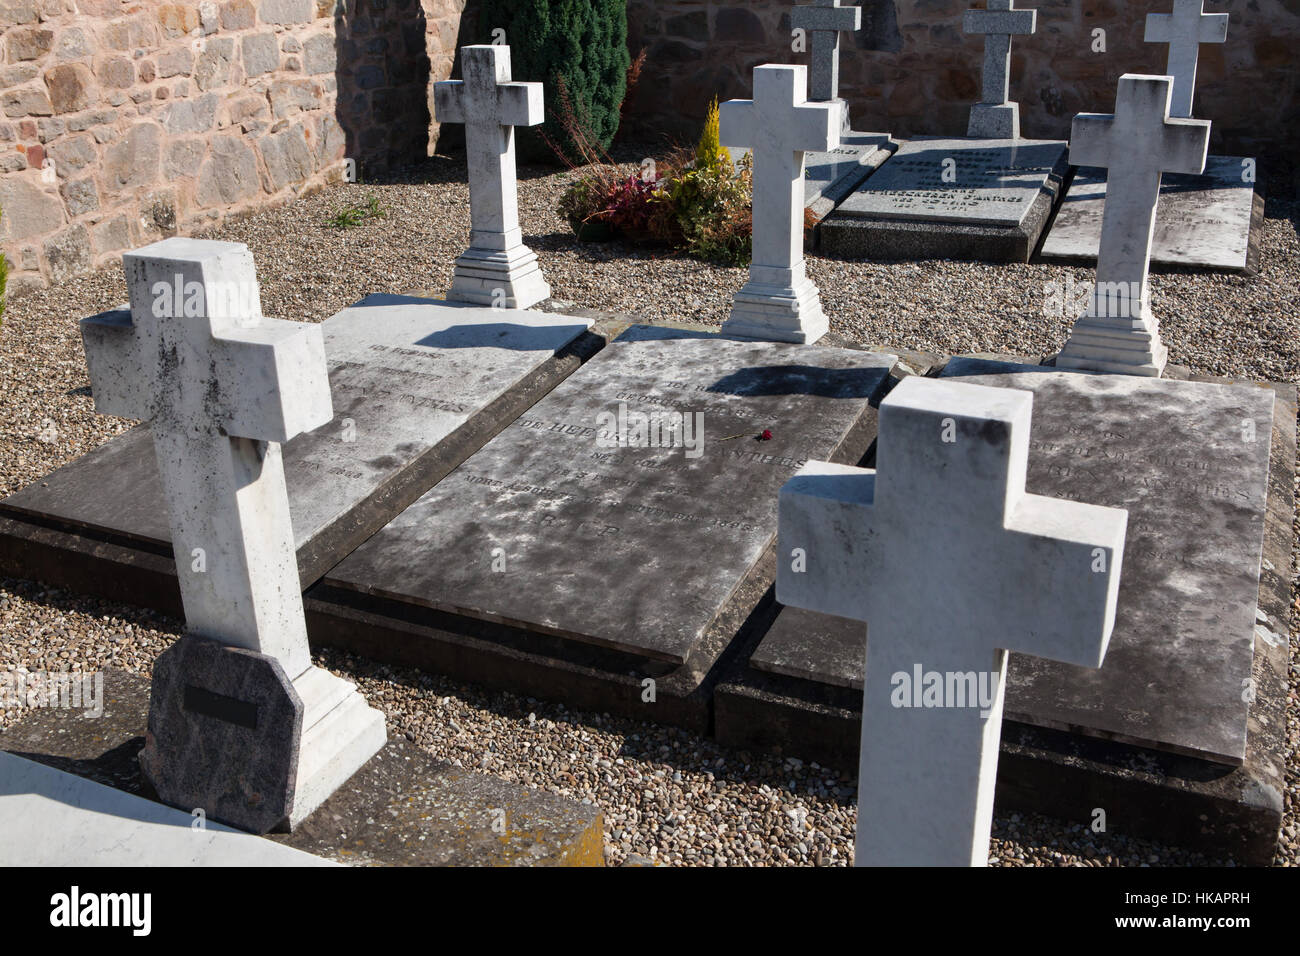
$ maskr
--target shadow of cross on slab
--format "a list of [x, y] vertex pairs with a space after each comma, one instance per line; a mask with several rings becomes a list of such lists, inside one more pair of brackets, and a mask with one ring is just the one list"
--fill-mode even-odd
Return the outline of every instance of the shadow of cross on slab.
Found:
[[876, 471], [813, 461], [781, 489], [776, 596], [781, 603], [867, 622], [870, 629], [864, 682], [856, 862], [860, 865], [983, 865], [987, 859], [1008, 650], [1097, 668], [1102, 663], [1113, 626], [1127, 516], [1122, 510], [1025, 494], [1032, 393], [909, 376], [881, 403]]

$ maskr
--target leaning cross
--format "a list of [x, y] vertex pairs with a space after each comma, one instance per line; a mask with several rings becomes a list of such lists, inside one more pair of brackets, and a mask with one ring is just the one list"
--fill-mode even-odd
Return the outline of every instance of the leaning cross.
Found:
[[479, 45], [462, 47], [462, 80], [439, 81], [435, 85], [435, 111], [438, 122], [464, 123], [471, 204], [471, 247], [457, 259], [450, 299], [509, 308], [527, 308], [551, 295], [538, 266], [536, 254], [523, 243], [518, 214], [514, 127], [540, 125], [545, 119], [542, 83], [511, 82], [510, 49], [503, 45]]
[[858, 800], [856, 865], [984, 865], [987, 861], [1007, 659], [1011, 650], [1088, 667], [1101, 666], [1113, 626], [1127, 512], [1025, 493], [1033, 394], [1027, 391], [909, 377], [880, 404], [876, 470], [811, 461], [780, 490], [777, 598], [781, 603], [868, 622]]
[[827, 321], [820, 304], [817, 287], [807, 278], [804, 260], [804, 151], [827, 151], [840, 144], [841, 104], [807, 102], [806, 67], [766, 64], [754, 69], [753, 100], [729, 100], [720, 107], [720, 139], [723, 145], [737, 148], [750, 147], [754, 158], [752, 227], [753, 249], [748, 282], [736, 295], [731, 315], [722, 331], [746, 337], [803, 343], [813, 343], [827, 331]]
[[1145, 26], [1144, 41], [1169, 44], [1166, 74], [1172, 76], [1174, 81], [1170, 115], [1182, 118], [1191, 118], [1200, 43], [1226, 43], [1229, 15], [1225, 13], [1207, 14], [1203, 12], [1203, 0], [1173, 0], [1174, 6], [1171, 14], [1148, 14]]
[[163, 487], [168, 503], [177, 568], [188, 631], [279, 658], [291, 680], [311, 665], [279, 443], [329, 422], [333, 414], [320, 326], [263, 318], [251, 254], [244, 245], [172, 238], [126, 254], [123, 261], [130, 292], [130, 312], [111, 312], [82, 321], [82, 332], [98, 411], [150, 422]]
[[[812, 4], [793, 7], [790, 15], [792, 28], [805, 30], [811, 37], [811, 65], [809, 97], [811, 101], [826, 102], [838, 100], [840, 40], [840, 32], [860, 30], [862, 10], [856, 6], [840, 6], [840, 0], [815, 0]], [[849, 128], [848, 111], [844, 110], [845, 129]]]
[[161, 800], [255, 832], [296, 825], [385, 744], [384, 716], [368, 707], [354, 685], [311, 664], [280, 443], [330, 422], [334, 416], [321, 326], [263, 318], [252, 256], [243, 244], [171, 238], [123, 256], [131, 306], [82, 320], [81, 326], [96, 408], [103, 413], [148, 421], [168, 511], [187, 633], [155, 662], [146, 744], [139, 761]]
[[1076, 166], [1107, 167], [1108, 173], [1094, 293], [1087, 311], [1079, 318], [1055, 364], [1059, 367], [1160, 376], [1167, 358], [1167, 349], [1160, 340], [1158, 320], [1150, 313], [1148, 271], [1162, 172], [1200, 174], [1207, 158], [1210, 121], [1170, 117], [1171, 77], [1127, 74], [1119, 78], [1115, 114], [1077, 114], [1072, 123], [1069, 162]]
[[1014, 0], [988, 0], [988, 8], [967, 10], [964, 19], [964, 33], [985, 36], [985, 44], [982, 77], [982, 100], [972, 106], [968, 123], [968, 137], [1019, 139], [1019, 103], [1009, 101], [1011, 36], [1032, 35], [1036, 28], [1036, 10], [1014, 10]]

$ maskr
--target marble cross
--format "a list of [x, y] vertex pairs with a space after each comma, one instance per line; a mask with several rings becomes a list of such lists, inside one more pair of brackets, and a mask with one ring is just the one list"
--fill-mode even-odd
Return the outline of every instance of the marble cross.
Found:
[[971, 107], [967, 136], [983, 138], [1018, 139], [1020, 135], [1018, 103], [1009, 101], [1011, 36], [1034, 34], [1036, 27], [1036, 11], [1014, 9], [1014, 0], [988, 0], [988, 8], [966, 10], [964, 21], [964, 33], [985, 36], [985, 46], [982, 73], [982, 100]]
[[813, 343], [827, 331], [827, 321], [821, 307], [817, 287], [807, 278], [804, 257], [804, 152], [831, 150], [840, 144], [841, 104], [807, 102], [806, 67], [768, 64], [754, 68], [753, 100], [730, 100], [720, 107], [720, 138], [723, 146], [751, 149], [753, 156], [753, 252], [747, 284], [736, 294], [730, 318], [723, 324], [723, 332], [745, 337], [802, 343]]
[[171, 238], [124, 255], [131, 312], [108, 312], [81, 322], [97, 411], [149, 422], [167, 501], [187, 630], [278, 658], [292, 679], [311, 664], [279, 443], [329, 422], [333, 416], [321, 326], [263, 318], [251, 254], [242, 244]]
[[469, 176], [471, 224], [470, 248], [457, 259], [449, 299], [505, 308], [527, 308], [549, 297], [551, 292], [540, 270], [536, 254], [523, 243], [518, 214], [516, 160], [514, 127], [540, 125], [545, 119], [542, 83], [511, 82], [510, 49], [503, 45], [478, 45], [461, 47], [463, 79], [435, 83], [435, 110], [437, 122], [464, 123]]
[[1148, 281], [1152, 239], [1163, 171], [1197, 175], [1205, 169], [1211, 122], [1170, 116], [1172, 81], [1171, 77], [1126, 74], [1119, 79], [1115, 114], [1076, 114], [1072, 124], [1069, 161], [1072, 165], [1108, 168], [1108, 174], [1094, 290], [1088, 309], [1076, 322], [1067, 343], [1056, 359], [1056, 367], [1127, 373], [1158, 377], [1166, 364], [1167, 349], [1160, 340], [1158, 322], [1150, 310]]
[[1170, 116], [1184, 118], [1191, 118], [1200, 43], [1226, 43], [1229, 15], [1225, 13], [1207, 14], [1203, 12], [1203, 0], [1174, 0], [1171, 14], [1147, 14], [1144, 38], [1145, 42], [1169, 44], [1166, 74], [1172, 76], [1174, 81]]
[[[845, 31], [855, 31], [861, 28], [861, 8], [856, 6], [840, 6], [840, 0], [815, 0], [810, 4], [795, 6], [790, 12], [791, 28], [804, 30], [811, 36], [811, 65], [809, 97], [812, 101], [823, 102], [838, 101], [840, 34]], [[844, 130], [849, 128], [848, 109], [844, 109]]]
[[1101, 666], [1113, 626], [1127, 518], [1125, 511], [1025, 493], [1033, 396], [1032, 392], [908, 376], [880, 404], [876, 470], [811, 461], [783, 486], [779, 500], [777, 600], [788, 605], [868, 622], [859, 777], [856, 865], [979, 865], [987, 863], [1008, 651], [1095, 668]]
[[[383, 715], [367, 707], [353, 685], [311, 664], [280, 443], [332, 421], [333, 409], [321, 326], [264, 318], [252, 256], [243, 244], [172, 237], [123, 256], [131, 305], [83, 320], [81, 328], [97, 411], [148, 422], [167, 506], [187, 633], [156, 662], [143, 768], [163, 800], [257, 832], [303, 818], [385, 744]], [[232, 701], [234, 694], [258, 695], [244, 678], [251, 672], [269, 676], [278, 710], [267, 697]], [[247, 739], [259, 721], [229, 715], [279, 713], [277, 727], [265, 716], [259, 730], [282, 742], [279, 755], [267, 753], [267, 738]]]

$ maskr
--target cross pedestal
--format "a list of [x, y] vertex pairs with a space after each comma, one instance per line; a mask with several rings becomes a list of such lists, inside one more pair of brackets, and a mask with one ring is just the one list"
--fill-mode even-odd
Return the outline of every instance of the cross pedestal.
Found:
[[839, 77], [840, 34], [845, 31], [858, 31], [861, 27], [861, 8], [856, 6], [840, 6], [840, 0], [814, 0], [813, 4], [795, 6], [790, 12], [791, 28], [806, 30], [810, 37], [811, 70], [809, 80], [809, 100], [816, 102], [838, 102], [842, 109], [842, 132], [849, 132], [851, 124], [847, 103], [839, 97], [838, 87]]
[[1162, 172], [1198, 174], [1204, 170], [1208, 148], [1210, 122], [1170, 117], [1171, 81], [1170, 77], [1126, 74], [1119, 79], [1115, 114], [1076, 114], [1070, 140], [1070, 163], [1109, 169], [1094, 291], [1088, 308], [1076, 322], [1067, 343], [1055, 361], [1058, 368], [1116, 372], [1159, 377], [1168, 357], [1149, 303], [1149, 264]]
[[1203, 13], [1203, 0], [1173, 0], [1174, 5], [1171, 14], [1148, 14], [1145, 26], [1144, 41], [1169, 44], [1166, 74], [1174, 78], [1170, 109], [1170, 116], [1190, 119], [1192, 112], [1200, 43], [1226, 43], [1229, 14], [1207, 14]]
[[311, 665], [280, 444], [332, 420], [332, 404], [320, 326], [263, 318], [252, 256], [243, 244], [171, 238], [123, 256], [131, 307], [83, 320], [81, 326], [97, 411], [149, 423], [168, 509], [187, 634], [158, 660], [142, 767], [163, 800], [250, 830], [298, 823], [384, 745], [383, 716], [368, 707], [353, 685]]
[[1014, 10], [1014, 0], [988, 0], [988, 8], [967, 10], [964, 19], [964, 33], [985, 36], [985, 44], [982, 77], [982, 100], [972, 106], [966, 136], [974, 138], [1018, 139], [1020, 135], [1018, 103], [1009, 101], [1010, 54], [1012, 36], [1034, 34], [1036, 27], [1036, 10]]
[[449, 300], [523, 310], [549, 297], [551, 291], [541, 272], [536, 254], [523, 243], [518, 214], [514, 126], [533, 126], [545, 121], [542, 83], [511, 82], [510, 49], [503, 45], [462, 46], [462, 79], [435, 83], [435, 109], [438, 122], [464, 123], [472, 221], [470, 248], [456, 260]]
[[1008, 650], [1091, 667], [1101, 666], [1113, 626], [1127, 512], [1024, 493], [1033, 395], [1026, 391], [908, 377], [880, 405], [877, 470], [811, 461], [781, 489], [779, 508], [777, 599], [784, 604], [868, 622], [858, 801], [856, 865], [983, 865], [987, 860]]
[[723, 146], [751, 149], [754, 159], [753, 184], [753, 252], [748, 281], [735, 297], [730, 318], [723, 324], [723, 332], [745, 337], [801, 343], [813, 343], [827, 332], [828, 324], [821, 307], [817, 287], [807, 278], [803, 254], [804, 200], [804, 151], [825, 151], [840, 145], [840, 104], [807, 102], [806, 67], [768, 64], [754, 69], [754, 99], [728, 101], [720, 107], [720, 138]]

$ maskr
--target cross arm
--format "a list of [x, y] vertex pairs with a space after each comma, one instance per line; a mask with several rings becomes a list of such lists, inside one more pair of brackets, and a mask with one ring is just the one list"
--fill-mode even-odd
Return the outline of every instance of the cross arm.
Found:
[[966, 34], [1005, 35], [1030, 35], [1036, 31], [1036, 10], [967, 10], [964, 15], [963, 30]]
[[102, 414], [145, 420], [151, 417], [151, 395], [147, 388], [139, 354], [138, 340], [129, 307], [123, 306], [80, 320], [80, 326], [96, 410]]
[[872, 575], [872, 563], [880, 559], [870, 543], [876, 479], [876, 471], [812, 460], [782, 486], [779, 494], [776, 598], [785, 605], [866, 621], [866, 604], [861, 583]]
[[807, 31], [855, 31], [861, 29], [861, 7], [825, 7], [802, 5], [793, 7], [790, 14], [790, 20], [792, 28], [803, 29]]
[[539, 82], [511, 82], [499, 85], [497, 89], [498, 105], [498, 119], [502, 125], [517, 126], [535, 126], [545, 121], [543, 84]]
[[1161, 131], [1160, 154], [1163, 160], [1162, 169], [1166, 172], [1198, 175], [1203, 173], [1207, 158], [1211, 121], [1185, 118], [1169, 118]]
[[[996, 551], [1002, 566], [994, 570], [1008, 592], [989, 596], [1007, 611], [1007, 620], [1015, 623], [1003, 637], [989, 636], [998, 647], [1082, 666], [1101, 667], [1113, 628], [1128, 514], [1123, 510], [1028, 494], [1021, 498], [1005, 524], [1010, 539]], [[1035, 582], [1033, 591], [1025, 590], [1025, 581]]]
[[328, 423], [334, 416], [321, 326], [273, 319], [264, 319], [255, 327], [230, 329], [216, 336], [217, 381], [233, 383], [232, 387], [223, 390], [218, 413], [228, 434], [256, 440], [282, 442]]
[[755, 122], [754, 118], [755, 110], [753, 99], [734, 99], [723, 102], [719, 108], [719, 133], [720, 145], [730, 148], [741, 149], [752, 147], [756, 138]]
[[1114, 114], [1092, 113], [1079, 113], [1073, 118], [1069, 144], [1069, 164], [1076, 166], [1109, 167], [1112, 161], [1111, 142], [1115, 119]]
[[435, 104], [435, 118], [436, 122], [459, 123], [466, 123], [466, 118], [464, 108], [464, 85], [462, 80], [437, 81], [434, 86]]
[[828, 151], [841, 145], [840, 133], [843, 124], [842, 111], [844, 107], [841, 102], [805, 102], [796, 107], [797, 136], [796, 143], [798, 148], [804, 151]]

